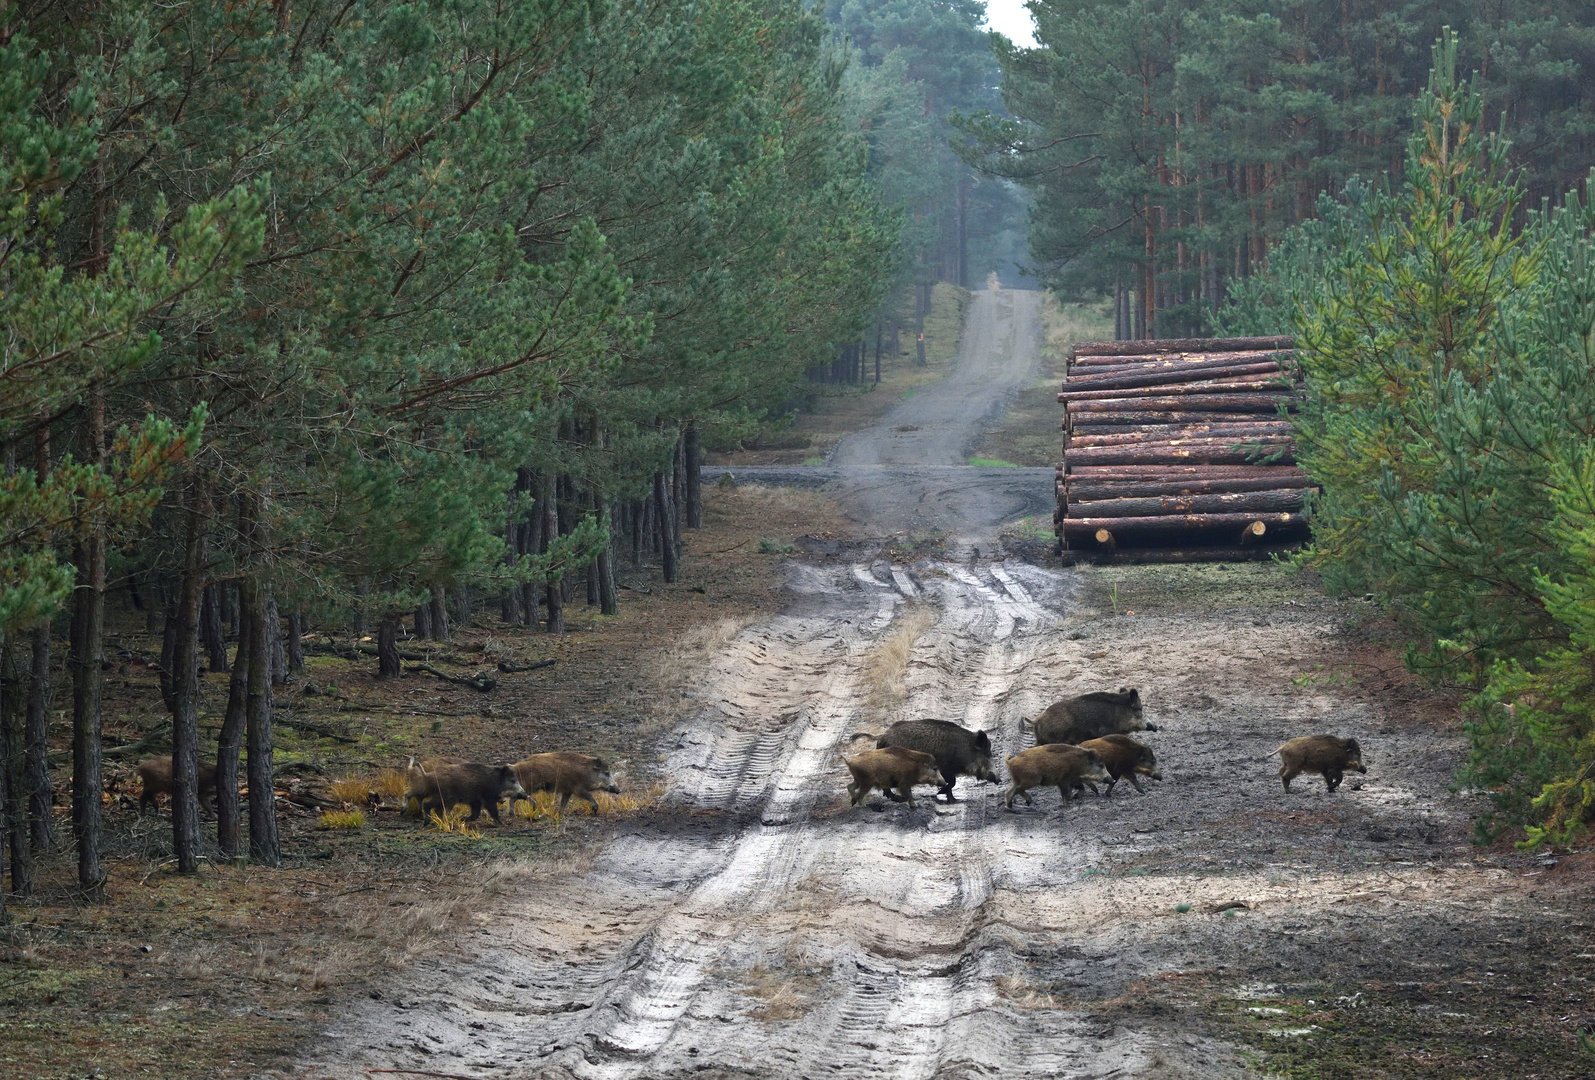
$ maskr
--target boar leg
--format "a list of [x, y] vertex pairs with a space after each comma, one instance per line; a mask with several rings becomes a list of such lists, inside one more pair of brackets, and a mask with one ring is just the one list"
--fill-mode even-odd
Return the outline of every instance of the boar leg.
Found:
[[571, 792], [562, 792], [559, 803], [559, 811], [562, 815], [565, 811], [571, 798]]
[[583, 792], [580, 797], [584, 798], [590, 803], [592, 815], [597, 815], [601, 812], [595, 797], [592, 792]]
[[883, 794], [891, 800], [895, 802], [900, 802], [904, 801], [902, 796], [889, 786], [882, 789]]
[[1132, 772], [1129, 776], [1129, 780], [1137, 791], [1144, 794], [1146, 790], [1141, 782], [1138, 774]]
[[[470, 815], [464, 820], [468, 821], [476, 821], [480, 816], [484, 803], [474, 799], [468, 804], [471, 809]], [[495, 819], [497, 815], [496, 805], [492, 807]]]
[[945, 782], [937, 793], [941, 795], [945, 795], [948, 803], [957, 802], [953, 792], [958, 775], [957, 770], [951, 766], [942, 766], [940, 770]]
[[1324, 776], [1328, 790], [1331, 793], [1335, 792], [1343, 779], [1343, 773], [1337, 769], [1329, 769], [1324, 772]]
[[1300, 767], [1287, 764], [1282, 766], [1279, 774], [1283, 785], [1284, 791], [1288, 794], [1290, 790], [1289, 785], [1291, 780], [1295, 778], [1301, 771]]

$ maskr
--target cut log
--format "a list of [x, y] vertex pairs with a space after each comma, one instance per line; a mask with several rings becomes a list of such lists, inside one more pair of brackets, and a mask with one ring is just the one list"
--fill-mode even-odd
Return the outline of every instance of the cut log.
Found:
[[1288, 378], [1259, 379], [1253, 376], [1238, 376], [1233, 378], [1213, 379], [1189, 383], [1177, 383], [1107, 389], [1070, 389], [1061, 391], [1058, 396], [1059, 402], [1068, 402], [1182, 395], [1224, 394], [1233, 395], [1255, 392], [1288, 395], [1295, 393], [1294, 383]]
[[1262, 349], [1254, 350], [1199, 352], [1183, 352], [1112, 357], [1100, 356], [1076, 357], [1070, 361], [1068, 369], [1070, 374], [1098, 374], [1117, 368], [1129, 369], [1152, 364], [1171, 364], [1181, 362], [1200, 362], [1206, 360], [1247, 360], [1259, 358], [1291, 358], [1297, 355], [1295, 350]]
[[[1216, 513], [1285, 512], [1298, 511], [1304, 506], [1304, 492], [1301, 488], [1266, 491], [1200, 494], [1080, 501], [1071, 500], [1067, 507], [1066, 518], [1125, 518], [1173, 515]], [[1248, 527], [1262, 523], [1250, 522]]]
[[1102, 565], [1126, 565], [1156, 563], [1205, 563], [1261, 561], [1298, 549], [1300, 540], [1276, 545], [1255, 545], [1244, 548], [1227, 547], [1147, 548], [1121, 548], [1111, 552], [1088, 548], [1065, 551], [1063, 561], [1064, 565], [1091, 563]]
[[1250, 523], [1243, 528], [1240, 535], [1239, 542], [1243, 547], [1263, 538], [1267, 531], [1267, 526], [1264, 521], [1258, 520]]
[[1212, 445], [1172, 445], [1087, 448], [1070, 452], [1071, 463], [1082, 465], [1144, 465], [1175, 464], [1238, 465], [1257, 462], [1265, 457], [1279, 464], [1294, 464], [1294, 445], [1290, 442], [1260, 447], [1236, 447], [1220, 442]]
[[1093, 535], [1098, 545], [1110, 551], [1116, 547], [1115, 537], [1111, 531], [1105, 528], [1098, 528]]
[[1307, 520], [1304, 515], [1291, 513], [1205, 513], [1195, 514], [1105, 518], [1066, 518], [1060, 523], [1065, 538], [1094, 538], [1098, 530], [1108, 530], [1121, 539], [1129, 535], [1160, 534], [1224, 530], [1234, 535], [1244, 526], [1260, 521], [1270, 529], [1286, 530], [1305, 527]]
[[1293, 437], [1294, 426], [1288, 422], [1273, 423], [1243, 423], [1166, 426], [1148, 425], [1133, 430], [1117, 432], [1091, 428], [1071, 433], [1066, 443], [1066, 450], [1095, 446], [1147, 444], [1198, 438], [1214, 438], [1247, 442], [1260, 437]]
[[1288, 351], [1256, 351], [1207, 354], [1174, 354], [1167, 356], [1157, 356], [1126, 358], [1126, 362], [1104, 363], [1077, 363], [1070, 366], [1067, 373], [1069, 381], [1105, 378], [1129, 374], [1148, 374], [1272, 362], [1288, 368], [1296, 353]]
[[1098, 377], [1069, 378], [1065, 384], [1065, 392], [1077, 392], [1164, 386], [1229, 378], [1252, 377], [1282, 372], [1281, 365], [1273, 360], [1248, 363], [1203, 365], [1193, 365], [1177, 370], [1110, 375]]
[[1176, 412], [1088, 412], [1078, 413], [1068, 410], [1065, 426], [1078, 430], [1092, 429], [1105, 432], [1116, 429], [1133, 430], [1158, 426], [1197, 424], [1247, 423], [1293, 423], [1287, 416], [1265, 412]]
[[1070, 508], [1079, 503], [1109, 500], [1172, 496], [1275, 491], [1289, 489], [1301, 492], [1314, 486], [1307, 477], [1269, 476], [1254, 478], [1201, 479], [1137, 481], [1133, 479], [1117, 482], [1107, 482], [1096, 480], [1071, 480], [1062, 487]]
[[[1204, 465], [1197, 463], [1186, 463], [1103, 466], [1068, 463], [1072, 480], [1104, 481], [1142, 479], [1158, 480], [1193, 479], [1219, 479], [1263, 477], [1307, 477], [1304, 472], [1292, 466], [1266, 465]], [[1273, 486], [1282, 487], [1289, 486], [1283, 482]]]
[[1200, 351], [1234, 351], [1271, 348], [1280, 349], [1294, 347], [1294, 337], [1273, 336], [1268, 337], [1197, 339], [1161, 339], [1126, 341], [1095, 341], [1074, 343], [1073, 356], [1119, 356], [1158, 353]]
[[1069, 400], [1066, 411], [1072, 415], [1101, 413], [1114, 414], [1185, 412], [1273, 413], [1282, 405], [1289, 407], [1300, 400], [1283, 385], [1273, 384], [1266, 391], [1244, 394], [1227, 394], [1219, 392], [1197, 394], [1188, 386], [1180, 389], [1181, 396], [1156, 396], [1150, 393], [1142, 397], [1129, 396], [1094, 399]]

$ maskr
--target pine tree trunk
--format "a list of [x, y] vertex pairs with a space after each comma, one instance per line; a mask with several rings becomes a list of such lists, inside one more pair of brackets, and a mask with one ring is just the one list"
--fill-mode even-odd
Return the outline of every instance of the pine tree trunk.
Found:
[[24, 687], [28, 677], [17, 644], [8, 641], [0, 652], [0, 766], [0, 796], [11, 869], [11, 892], [24, 897], [33, 893], [33, 867], [29, 844], [28, 799], [24, 750], [26, 704]]
[[448, 640], [451, 635], [449, 624], [445, 590], [442, 585], [433, 585], [431, 589], [430, 610], [430, 627], [433, 639], [441, 641]]
[[423, 603], [416, 608], [413, 615], [413, 621], [415, 629], [415, 638], [422, 640], [430, 640], [433, 636], [431, 624], [431, 612], [429, 603]]
[[174, 592], [169, 599], [169, 606], [164, 615], [161, 634], [162, 646], [158, 668], [158, 684], [164, 708], [169, 712], [173, 710], [175, 690], [174, 674], [175, 670], [178, 627], [175, 606], [178, 596]]
[[673, 453], [672, 464], [670, 499], [671, 510], [670, 519], [671, 528], [670, 535], [672, 544], [679, 557], [682, 544], [683, 511], [685, 500], [685, 456], [682, 438], [679, 435]]
[[239, 619], [238, 647], [231, 668], [228, 699], [223, 722], [218, 738], [216, 769], [218, 844], [225, 858], [236, 858], [241, 852], [239, 822], [238, 775], [240, 752], [247, 719], [247, 688], [250, 648], [248, 637], [249, 618]]
[[267, 590], [266, 632], [269, 648], [268, 659], [271, 685], [274, 687], [286, 685], [287, 679], [287, 663], [280, 612], [275, 599]]
[[[614, 574], [614, 559], [617, 536], [612, 528], [608, 540], [599, 553], [597, 561], [600, 607], [601, 614], [610, 616], [619, 614], [618, 592]], [[611, 524], [617, 516], [612, 511]]]
[[270, 626], [267, 616], [275, 607], [266, 586], [250, 581], [245, 588], [251, 594], [246, 606], [253, 617], [249, 634], [249, 668], [247, 680], [246, 715], [247, 780], [249, 793], [250, 855], [253, 860], [268, 866], [280, 866], [281, 856], [276, 816], [274, 788]]
[[204, 591], [201, 603], [200, 625], [203, 643], [208, 656], [209, 670], [213, 673], [224, 673], [229, 671], [225, 640], [223, 632], [218, 593], [220, 586], [210, 585]]
[[[542, 479], [540, 502], [542, 506], [542, 526], [545, 545], [559, 535], [559, 521], [556, 496], [557, 480], [552, 474], [545, 474]], [[564, 597], [562, 578], [548, 577], [545, 587], [545, 600], [547, 608], [547, 632], [557, 634], [564, 633], [563, 605]]]
[[304, 612], [295, 610], [287, 616], [287, 667], [289, 675], [298, 675], [303, 673], [305, 669], [303, 638], [305, 619]]
[[198, 829], [198, 797], [199, 631], [201, 595], [204, 590], [204, 549], [211, 508], [202, 477], [196, 477], [190, 494], [182, 576], [176, 594], [173, 665], [172, 814], [174, 849], [179, 873], [190, 874], [197, 871], [200, 843]]
[[[700, 436], [695, 424], [688, 424], [684, 437], [685, 455], [685, 474], [686, 524], [688, 528], [695, 529], [701, 528], [703, 523], [702, 492], [701, 486], [702, 452]], [[879, 335], [877, 341], [877, 375], [879, 364]]]
[[673, 529], [672, 523], [673, 515], [670, 504], [669, 484], [665, 473], [659, 472], [654, 475], [654, 496], [653, 501], [663, 578], [666, 583], [675, 583], [679, 575], [679, 566], [672, 535]]
[[[525, 474], [525, 490], [534, 497], [527, 519], [521, 526], [521, 549], [524, 554], [535, 557], [545, 552], [548, 538], [545, 523], [547, 508], [545, 485], [542, 477], [530, 470], [523, 470]], [[527, 581], [521, 587], [524, 626], [536, 626], [539, 621], [539, 607], [546, 584], [535, 581]]]
[[401, 675], [400, 658], [398, 648], [400, 621], [397, 615], [387, 615], [380, 621], [378, 632], [378, 642], [379, 678], [393, 678]]
[[48, 732], [50, 689], [51, 638], [50, 627], [48, 623], [32, 631], [32, 660], [25, 730], [25, 748], [31, 843], [35, 852], [54, 848], [53, 812], [54, 794], [49, 774], [48, 757]]
[[[85, 901], [96, 903], [104, 901], [105, 872], [101, 859], [103, 828], [101, 801], [103, 782], [101, 698], [106, 576], [106, 542], [104, 521], [92, 520], [85, 540], [77, 548], [74, 560], [78, 569], [70, 662], [74, 682], [73, 795], [74, 838], [77, 846], [79, 883]], [[84, 427], [84, 460], [100, 465], [105, 462], [103, 393], [97, 389], [92, 392]]]
[[[558, 536], [563, 537], [570, 535], [575, 525], [575, 501], [573, 484], [569, 476], [561, 476], [557, 479], [555, 490], [558, 526]], [[560, 580], [560, 590], [562, 606], [571, 602], [577, 576], [573, 569], [562, 574]]]

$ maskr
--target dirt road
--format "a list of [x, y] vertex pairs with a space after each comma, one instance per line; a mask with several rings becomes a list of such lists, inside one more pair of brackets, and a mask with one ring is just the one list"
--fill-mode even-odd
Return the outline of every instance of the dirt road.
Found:
[[[861, 545], [834, 558], [791, 561], [788, 605], [778, 617], [725, 634], [660, 748], [669, 799], [661, 813], [622, 825], [585, 872], [559, 879], [505, 874], [506, 892], [463, 937], [459, 955], [351, 1006], [292, 1075], [357, 1078], [370, 1072], [457, 1077], [1226, 1077], [1267, 1075], [1259, 1063], [1271, 1046], [1373, 1057], [1361, 1034], [1413, 1022], [1398, 1069], [1321, 1075], [1530, 1075], [1549, 1044], [1521, 1002], [1570, 977], [1589, 931], [1569, 928], [1559, 898], [1525, 892], [1511, 860], [1479, 857], [1463, 840], [1478, 800], [1447, 791], [1462, 741], [1409, 699], [1382, 698], [1345, 629], [1361, 608], [1328, 601], [1306, 582], [1267, 565], [1062, 572], [992, 555], [1002, 500], [958, 504], [981, 480], [944, 477], [999, 378], [1023, 378], [1016, 352], [969, 348], [957, 398], [918, 394], [876, 430], [845, 443], [826, 478], [871, 530], [901, 528], [928, 502], [964, 529], [959, 556], [894, 564]], [[906, 717], [937, 716], [988, 730], [1005, 754], [1028, 745], [1019, 724], [1064, 694], [1129, 684], [1141, 687], [1164, 781], [1063, 807], [1055, 791], [1037, 792], [1037, 806], [1005, 813], [997, 785], [960, 781], [957, 803], [849, 809], [839, 757], [852, 733]], [[1360, 738], [1370, 767], [1333, 796], [1307, 776], [1286, 796], [1266, 755], [1286, 737], [1325, 730]], [[981, 340], [1023, 341], [1031, 297], [982, 295]], [[923, 499], [867, 502], [870, 470], [915, 481]], [[1448, 1035], [1494, 1023], [1497, 1072], [1473, 1067], [1475, 1043]], [[904, 464], [900, 433], [939, 464], [933, 471]], [[1478, 1003], [1448, 983], [1486, 984], [1493, 995]], [[1450, 1068], [1451, 1042], [1464, 1046], [1468, 1069]]]

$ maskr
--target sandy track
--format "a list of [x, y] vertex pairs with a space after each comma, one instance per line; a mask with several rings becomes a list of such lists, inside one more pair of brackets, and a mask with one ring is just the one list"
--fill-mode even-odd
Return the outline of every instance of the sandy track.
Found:
[[[1250, 964], [1265, 946], [1310, 966], [1349, 919], [1395, 926], [1464, 895], [1488, 906], [1493, 874], [1434, 841], [1459, 835], [1477, 806], [1446, 791], [1460, 741], [1418, 725], [1396, 725], [1329, 686], [1299, 685], [1289, 677], [1334, 648], [1344, 613], [1303, 585], [1284, 609], [1258, 612], [1243, 589], [1214, 592], [1158, 615], [1118, 616], [1086, 596], [1088, 577], [990, 558], [994, 527], [1033, 508], [1024, 471], [954, 468], [986, 416], [1034, 370], [1035, 297], [997, 292], [977, 297], [959, 371], [938, 389], [907, 400], [875, 430], [846, 441], [821, 477], [870, 529], [947, 528], [963, 539], [957, 558], [895, 565], [879, 558], [790, 563], [789, 606], [775, 619], [742, 630], [705, 663], [685, 718], [662, 747], [670, 802], [658, 815], [622, 824], [588, 871], [560, 880], [506, 875], [503, 896], [462, 941], [460, 955], [350, 1008], [294, 1071], [295, 1076], [358, 1077], [376, 1069], [487, 1077], [1222, 1077], [1248, 1075], [1242, 1058], [1190, 1008], [1149, 1010], [1137, 1004], [1194, 973]], [[1005, 754], [1025, 747], [1018, 724], [1064, 694], [1127, 684], [1142, 688], [1166, 780], [1151, 790], [1061, 805], [1055, 791], [1038, 792], [1035, 809], [1005, 813], [997, 785], [960, 782], [955, 804], [849, 809], [838, 755], [850, 733], [906, 717], [937, 716], [988, 730]], [[1373, 771], [1332, 798], [1307, 777], [1288, 798], [1263, 757], [1285, 737], [1323, 729], [1362, 738]], [[909, 650], [901, 699], [871, 706], [874, 661], [913, 607], [935, 617]], [[1236, 899], [1252, 906], [1243, 919], [1209, 910]]]

